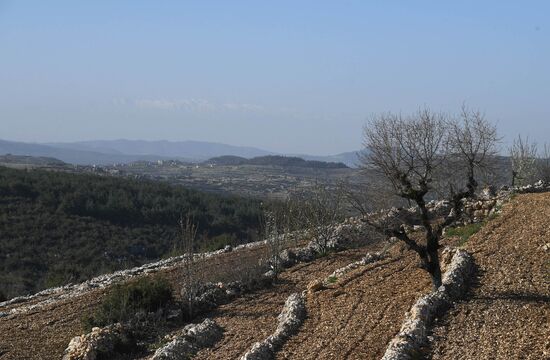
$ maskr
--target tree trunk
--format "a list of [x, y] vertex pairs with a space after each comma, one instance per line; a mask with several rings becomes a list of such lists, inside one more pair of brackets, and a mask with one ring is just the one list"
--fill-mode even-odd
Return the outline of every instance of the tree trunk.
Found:
[[438, 255], [436, 250], [435, 254], [431, 254], [429, 255], [431, 264], [429, 272], [432, 280], [432, 287], [433, 291], [436, 291], [442, 284], [442, 278], [441, 269]]

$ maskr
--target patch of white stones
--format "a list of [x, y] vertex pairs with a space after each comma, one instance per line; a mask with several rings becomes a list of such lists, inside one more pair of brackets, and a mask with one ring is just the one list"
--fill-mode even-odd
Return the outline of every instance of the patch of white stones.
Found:
[[429, 326], [437, 315], [465, 293], [469, 281], [474, 271], [474, 261], [472, 256], [464, 250], [447, 248], [444, 251], [447, 256], [452, 254], [452, 258], [444, 275], [442, 281], [443, 284], [435, 291], [418, 299], [406, 316], [399, 333], [390, 341], [382, 360], [408, 360], [416, 358], [421, 347], [427, 344], [427, 334]]
[[94, 327], [91, 332], [84, 335], [74, 337], [70, 342], [64, 353], [63, 360], [95, 360], [100, 356], [104, 356], [112, 353], [118, 344], [127, 341], [127, 335], [125, 330], [121, 324], [117, 323], [103, 328]]
[[337, 269], [330, 275], [325, 279], [325, 282], [330, 282], [334, 279], [339, 278], [352, 271], [360, 267], [362, 267], [380, 260], [385, 256], [380, 252], [376, 252], [374, 253], [367, 253], [365, 257], [358, 261], [349, 264], [341, 268]]
[[278, 325], [274, 333], [261, 342], [255, 343], [249, 351], [240, 358], [240, 360], [269, 360], [273, 359], [276, 353], [283, 345], [287, 341], [289, 337], [296, 333], [306, 316], [305, 293], [294, 293], [290, 295], [286, 301], [282, 311], [278, 317]]
[[[21, 296], [0, 303], [0, 308], [15, 304], [21, 304], [21, 306], [15, 307], [6, 311], [0, 311], [0, 317], [27, 312], [61, 300], [73, 298], [92, 290], [105, 288], [116, 283], [122, 282], [141, 275], [150, 274], [183, 265], [184, 261], [184, 256], [177, 256], [144, 265], [130, 269], [123, 270], [108, 274], [101, 275], [79, 284], [71, 284], [64, 286], [46, 289], [33, 295]], [[240, 245], [234, 248], [229, 247], [219, 250], [203, 254], [197, 255], [204, 259], [219, 255], [227, 252], [253, 248], [266, 245], [266, 240]], [[27, 305], [23, 304], [33, 300], [39, 300], [38, 302]]]
[[205, 319], [202, 323], [196, 324], [190, 324], [184, 327], [184, 328], [180, 333], [173, 336], [171, 341], [156, 351], [151, 360], [186, 360], [201, 349], [211, 347], [222, 338], [223, 331], [216, 322], [210, 319]]

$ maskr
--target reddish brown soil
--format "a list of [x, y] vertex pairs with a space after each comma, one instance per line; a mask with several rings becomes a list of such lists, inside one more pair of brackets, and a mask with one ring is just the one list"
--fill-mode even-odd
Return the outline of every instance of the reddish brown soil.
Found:
[[193, 359], [239, 359], [255, 342], [263, 340], [275, 330], [277, 323], [277, 318], [287, 298], [291, 293], [304, 291], [310, 281], [328, 276], [335, 270], [361, 258], [373, 247], [350, 250], [328, 256], [306, 264], [300, 264], [281, 274], [280, 281], [273, 287], [257, 293], [251, 294], [221, 307], [210, 315], [216, 322], [224, 328], [224, 337], [215, 347], [201, 351]]
[[[70, 299], [61, 300], [23, 313], [0, 318], [0, 360], [23, 359], [60, 359], [71, 338], [83, 333], [81, 321], [83, 316], [89, 314], [97, 307], [105, 293], [105, 290], [95, 290]], [[216, 318], [227, 329], [224, 338], [220, 344], [231, 343], [235, 354], [246, 350], [249, 345], [262, 338], [276, 326], [276, 317], [289, 294], [295, 291], [301, 291], [310, 280], [327, 275], [332, 271], [364, 256], [367, 247], [331, 255], [308, 264], [300, 264], [282, 273], [280, 282], [273, 287], [248, 295], [222, 307], [207, 316]], [[253, 264], [257, 264], [259, 259], [265, 255], [266, 249], [260, 247], [220, 255], [206, 260], [205, 265], [205, 281], [229, 281], [249, 276], [246, 271]], [[177, 267], [162, 271], [159, 275], [166, 277], [174, 285], [176, 298], [181, 288], [181, 268]], [[46, 297], [4, 307], [1, 311], [37, 303], [47, 298]], [[243, 325], [233, 331], [231, 323], [236, 322]]]
[[[550, 281], [549, 276], [550, 252], [544, 248], [550, 241], [550, 194], [520, 195], [506, 206], [502, 215], [492, 221], [466, 243], [466, 249], [473, 253], [479, 268], [477, 281], [468, 297], [456, 305], [436, 326], [432, 345], [433, 359], [548, 359], [550, 352]], [[328, 288], [308, 295], [307, 304], [308, 316], [297, 335], [291, 338], [277, 355], [277, 359], [377, 359], [381, 357], [389, 341], [399, 329], [405, 313], [419, 296], [429, 291], [430, 279], [418, 266], [415, 254], [396, 246], [389, 258], [356, 270], [340, 279]], [[270, 288], [247, 295], [221, 307], [207, 315], [217, 321], [225, 330], [223, 338], [215, 347], [198, 353], [196, 359], [238, 359], [256, 342], [271, 334], [276, 327], [277, 316], [290, 293], [304, 290], [311, 280], [324, 278], [334, 270], [358, 259], [377, 246], [371, 246], [330, 255], [308, 264], [300, 264], [284, 272], [279, 283]], [[97, 290], [72, 299], [64, 300], [24, 313], [0, 318], [0, 359], [59, 359], [71, 338], [82, 333], [80, 319], [99, 303], [105, 291]], [[206, 265], [211, 270], [208, 280], [221, 281], [238, 277], [247, 263], [256, 261], [266, 250], [261, 248], [240, 253], [230, 253], [208, 260]], [[181, 282], [181, 270], [176, 268], [163, 273], [178, 289]]]
[[550, 251], [544, 248], [545, 244], [550, 244], [550, 193], [523, 195], [519, 196], [505, 207], [502, 215], [491, 222], [467, 242], [466, 249], [473, 254], [478, 268], [478, 278], [468, 297], [448, 313], [434, 330], [435, 340], [432, 346], [433, 359], [550, 359]]
[[405, 313], [419, 296], [429, 291], [430, 283], [429, 277], [417, 267], [417, 259], [409, 251], [400, 255], [395, 255], [387, 259], [358, 270], [341, 279], [329, 288], [309, 295], [307, 302], [308, 316], [299, 333], [288, 342], [278, 354], [277, 359], [380, 359], [389, 341], [400, 328]]
[[[81, 321], [83, 316], [91, 313], [105, 294], [105, 290], [95, 290], [70, 299], [66, 299], [22, 313], [0, 318], [0, 360], [41, 359], [60, 359], [71, 338], [83, 334], [83, 329]], [[252, 262], [257, 263], [259, 258], [263, 256], [266, 250], [261, 247], [210, 257], [203, 266], [209, 270], [207, 280], [221, 281], [238, 276], [239, 271], [244, 272], [243, 269]], [[168, 270], [164, 270], [158, 275], [163, 276], [170, 280], [175, 289], [174, 294], [178, 297], [181, 287], [181, 268], [175, 267]], [[13, 304], [0, 309], [0, 311], [6, 311], [10, 309], [37, 303], [44, 300], [48, 296], [19, 304]]]

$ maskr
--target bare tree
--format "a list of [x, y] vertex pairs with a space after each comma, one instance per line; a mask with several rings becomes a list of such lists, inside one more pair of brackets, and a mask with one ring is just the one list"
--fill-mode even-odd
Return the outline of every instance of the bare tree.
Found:
[[539, 159], [538, 166], [538, 171], [540, 180], [542, 180], [547, 183], [550, 183], [550, 144], [545, 143], [544, 146], [543, 151]]
[[512, 186], [520, 185], [524, 185], [532, 181], [535, 173], [536, 167], [535, 167], [537, 155], [537, 147], [536, 143], [530, 143], [528, 136], [524, 139], [520, 135], [514, 140], [512, 145], [509, 150], [512, 163]]
[[180, 245], [184, 260], [183, 273], [183, 292], [182, 294], [187, 304], [187, 310], [189, 318], [193, 318], [194, 312], [193, 306], [195, 298], [198, 294], [202, 282], [199, 276], [201, 276], [199, 266], [200, 259], [195, 254], [195, 242], [197, 237], [198, 227], [193, 221], [190, 215], [185, 216], [181, 215], [179, 224], [180, 226]]
[[[426, 108], [407, 118], [389, 113], [375, 117], [364, 127], [364, 145], [367, 151], [366, 156], [362, 157], [362, 166], [377, 169], [392, 184], [396, 195], [416, 205], [419, 215], [419, 222], [425, 230], [424, 242], [417, 241], [409, 236], [403, 223], [412, 222], [408, 217], [401, 217], [398, 211], [390, 222], [374, 223], [381, 231], [402, 241], [420, 257], [422, 267], [430, 274], [435, 289], [441, 285], [441, 271], [438, 252], [441, 235], [444, 228], [457, 220], [462, 214], [463, 207], [462, 199], [474, 195], [477, 185], [475, 177], [475, 169], [483, 164], [492, 153], [497, 139], [495, 129], [477, 112], [463, 111], [462, 122], [451, 120], [445, 114], [433, 112]], [[440, 222], [434, 222], [426, 203], [426, 198], [437, 188], [444, 188], [444, 184], [448, 184], [446, 198], [452, 203], [452, 211]], [[463, 187], [456, 187], [455, 182], [437, 175], [447, 166], [461, 161], [467, 170]]]
[[283, 242], [283, 226], [280, 219], [284, 216], [282, 209], [270, 210], [265, 209], [263, 212], [261, 221], [263, 236], [265, 238], [267, 247], [267, 260], [276, 277], [281, 272], [281, 262], [280, 255], [284, 245]]
[[329, 190], [326, 186], [316, 185], [314, 189], [301, 199], [301, 220], [308, 233], [312, 238], [316, 246], [319, 253], [324, 254], [329, 250], [330, 242], [336, 234], [336, 229], [335, 225], [342, 219], [342, 193], [336, 189]]
[[477, 110], [471, 110], [463, 105], [459, 120], [450, 121], [450, 145], [451, 155], [456, 161], [452, 162], [452, 165], [462, 165], [466, 173], [466, 185], [469, 196], [473, 196], [478, 185], [475, 174], [489, 170], [497, 154], [497, 145], [500, 140], [497, 134], [497, 127], [486, 120], [484, 114]]

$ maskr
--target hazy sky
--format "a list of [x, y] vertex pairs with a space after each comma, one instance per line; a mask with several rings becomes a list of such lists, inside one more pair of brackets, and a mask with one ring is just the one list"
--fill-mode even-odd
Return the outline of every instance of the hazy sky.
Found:
[[327, 154], [360, 149], [362, 124], [370, 114], [388, 111], [409, 112], [422, 105], [448, 112], [457, 112], [463, 102], [485, 111], [488, 118], [498, 122], [502, 135], [510, 138], [520, 132], [541, 142], [550, 141], [550, 1], [228, 1], [114, 1], [0, 1], [0, 139], [42, 142], [124, 138], [135, 139], [203, 140], [253, 146], [281, 152]]

